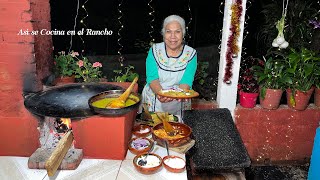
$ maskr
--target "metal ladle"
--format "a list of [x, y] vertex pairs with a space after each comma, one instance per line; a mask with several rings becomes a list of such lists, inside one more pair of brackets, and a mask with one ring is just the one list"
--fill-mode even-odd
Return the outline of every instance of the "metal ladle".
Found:
[[145, 166], [147, 163], [147, 157], [153, 149], [156, 144], [156, 141], [154, 141], [151, 148], [150, 149], [144, 157], [143, 155], [143, 158], [138, 161], [137, 164], [141, 166]]
[[170, 156], [169, 154], [168, 143], [165, 139], [164, 142], [167, 152], [167, 155]]

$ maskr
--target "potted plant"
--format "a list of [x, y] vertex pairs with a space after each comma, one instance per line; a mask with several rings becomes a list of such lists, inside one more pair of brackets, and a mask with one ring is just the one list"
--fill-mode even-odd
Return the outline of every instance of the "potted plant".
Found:
[[288, 89], [286, 90], [287, 94], [287, 102], [289, 107], [298, 110], [305, 110], [309, 103], [310, 98], [314, 89], [313, 85], [314, 85], [316, 78], [315, 71], [317, 67], [316, 64], [320, 62], [320, 58], [316, 56], [316, 53], [312, 51], [305, 48], [303, 48], [300, 50], [291, 49], [288, 55], [288, 67], [286, 68], [286, 72], [292, 80], [292, 81], [288, 83]]
[[259, 99], [261, 107], [267, 109], [276, 109], [279, 107], [282, 94], [285, 87], [286, 83], [290, 82], [291, 80], [287, 75], [285, 72], [286, 62], [285, 64], [285, 59], [276, 56], [276, 58], [270, 57], [269, 58], [265, 63], [263, 67], [259, 66], [254, 67], [255, 71], [255, 75], [257, 76], [260, 91], [259, 94]]
[[254, 69], [253, 67], [262, 63], [258, 58], [254, 58], [250, 56], [241, 63], [242, 65], [240, 69], [240, 75], [238, 85], [239, 95], [240, 105], [243, 107], [247, 108], [251, 108], [255, 107], [257, 98], [258, 96], [258, 92], [259, 88], [256, 76], [254, 76]]
[[70, 82], [74, 82], [75, 80], [75, 74], [76, 62], [75, 58], [80, 55], [78, 53], [78, 52], [71, 51], [70, 53], [66, 54], [65, 51], [58, 52], [58, 55], [55, 56], [54, 61], [54, 73], [56, 78], [54, 84], [65, 83]]
[[124, 71], [123, 73], [123, 69], [114, 70], [112, 71], [116, 74], [113, 80], [115, 81], [113, 82], [131, 82], [135, 79], [134, 78], [138, 76], [139, 75], [132, 70], [134, 70], [134, 66], [130, 65], [129, 65], [125, 67], [124, 68], [125, 73]]
[[82, 59], [79, 59], [76, 63], [77, 65], [75, 71], [75, 78], [80, 79], [80, 81], [86, 82], [99, 82], [102, 77], [102, 73], [103, 74], [101, 70], [102, 64], [99, 62], [95, 62], [93, 63], [89, 62], [88, 58], [86, 57], [82, 57]]

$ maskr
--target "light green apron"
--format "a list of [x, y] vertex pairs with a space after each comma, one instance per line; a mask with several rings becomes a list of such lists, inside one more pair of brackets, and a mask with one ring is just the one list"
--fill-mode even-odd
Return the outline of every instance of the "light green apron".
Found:
[[[185, 44], [182, 53], [177, 57], [168, 57], [166, 52], [164, 43], [153, 44], [152, 48], [153, 56], [156, 62], [158, 67], [159, 81], [163, 89], [167, 89], [179, 86], [180, 81], [190, 60], [194, 55], [196, 51], [192, 48], [186, 45]], [[182, 111], [187, 109], [191, 109], [191, 101], [184, 102], [180, 102], [176, 100], [166, 103], [161, 103], [156, 97], [155, 93], [151, 89], [147, 83], [144, 88], [142, 92], [142, 103], [146, 103], [149, 107], [149, 111], [156, 112], [168, 112], [175, 115], [181, 115]], [[141, 113], [141, 107], [140, 110]]]

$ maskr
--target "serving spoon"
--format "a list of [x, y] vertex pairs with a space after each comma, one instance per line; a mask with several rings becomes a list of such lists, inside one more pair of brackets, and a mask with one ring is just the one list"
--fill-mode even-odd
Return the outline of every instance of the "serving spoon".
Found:
[[164, 113], [166, 114], [158, 113], [160, 114], [155, 114], [162, 120], [164, 128], [164, 129], [169, 136], [173, 136], [177, 134], [177, 133], [174, 129], [172, 125], [168, 122], [168, 112]]
[[171, 156], [169, 154], [168, 143], [165, 139], [164, 142], [164, 143], [166, 147], [167, 152], [167, 156]]
[[151, 152], [156, 144], [156, 141], [154, 141], [151, 148], [149, 150], [145, 156], [143, 156], [143, 158], [138, 161], [137, 164], [141, 166], [145, 166], [147, 163], [147, 157]]
[[135, 78], [130, 85], [127, 90], [116, 99], [113, 100], [106, 105], [106, 108], [121, 108], [125, 107], [125, 103], [127, 99], [131, 93], [131, 91], [132, 91], [135, 84], [138, 80], [138, 77], [135, 77]]

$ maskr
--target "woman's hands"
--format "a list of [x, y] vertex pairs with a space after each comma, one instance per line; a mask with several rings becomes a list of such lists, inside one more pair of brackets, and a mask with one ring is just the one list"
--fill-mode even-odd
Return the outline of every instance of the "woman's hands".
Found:
[[160, 102], [165, 103], [173, 101], [174, 99], [167, 97], [159, 95], [157, 95], [157, 98]]
[[[159, 95], [156, 95], [158, 100], [163, 103], [167, 103], [172, 101], [175, 100], [179, 101], [180, 102], [184, 102], [188, 100], [186, 99], [175, 99]], [[158, 94], [157, 92], [161, 91], [162, 90], [162, 86], [160, 84], [158, 79], [153, 81], [150, 84], [151, 89], [156, 93], [154, 94]], [[182, 84], [178, 86], [181, 88], [186, 89], [190, 89], [190, 87], [189, 86], [185, 84]]]
[[161, 96], [162, 95], [157, 95], [157, 98], [160, 102], [165, 103], [170, 102], [174, 100], [181, 102], [185, 102], [189, 100], [187, 99], [175, 99], [167, 97]]

